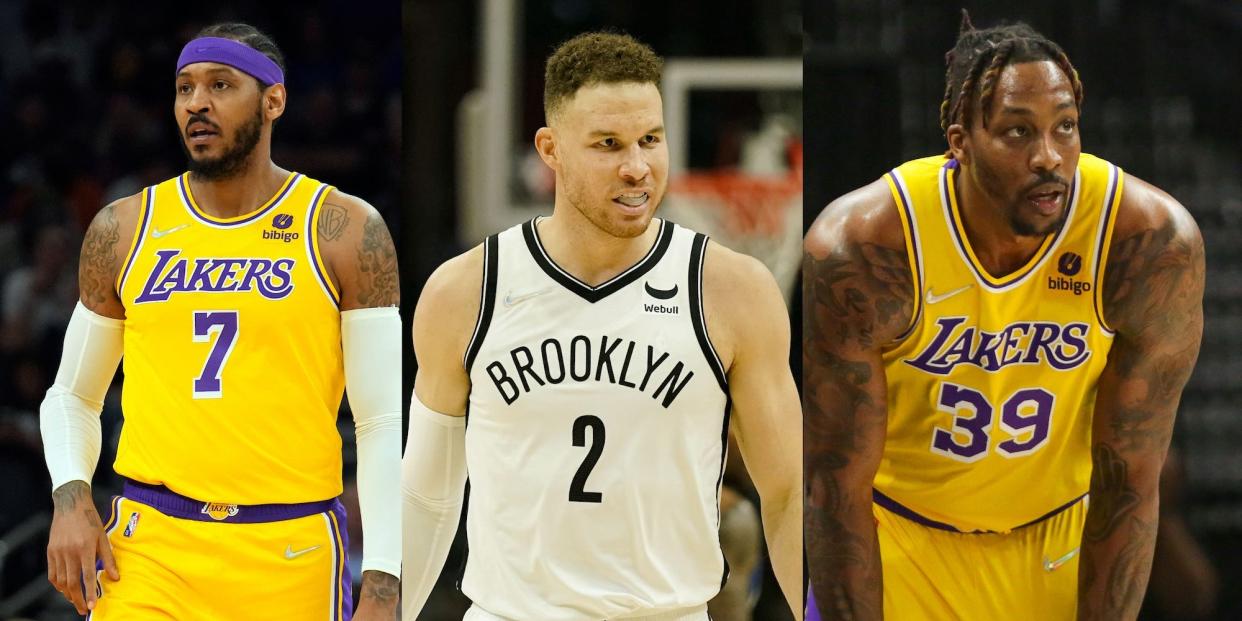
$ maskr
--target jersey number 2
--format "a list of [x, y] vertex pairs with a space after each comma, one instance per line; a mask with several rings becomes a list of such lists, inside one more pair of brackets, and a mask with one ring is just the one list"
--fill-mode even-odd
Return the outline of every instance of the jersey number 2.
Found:
[[584, 487], [591, 472], [597, 463], [604, 447], [605, 439], [605, 430], [603, 422], [600, 418], [592, 415], [583, 415], [574, 420], [572, 438], [574, 447], [581, 447], [586, 445], [586, 429], [591, 428], [591, 445], [584, 460], [573, 477], [567, 500], [573, 502], [602, 503], [602, 492], [584, 492]]
[[193, 380], [193, 398], [198, 399], [222, 398], [221, 374], [235, 344], [238, 332], [238, 311], [195, 311], [193, 315], [193, 342], [200, 343], [211, 342], [213, 333], [217, 335], [199, 376]]

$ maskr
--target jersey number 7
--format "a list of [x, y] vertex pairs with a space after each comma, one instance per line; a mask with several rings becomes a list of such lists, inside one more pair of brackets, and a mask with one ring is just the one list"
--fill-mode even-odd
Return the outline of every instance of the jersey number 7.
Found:
[[213, 399], [222, 397], [221, 374], [235, 344], [238, 333], [238, 311], [195, 311], [193, 315], [193, 342], [200, 343], [211, 342], [213, 333], [217, 335], [199, 376], [193, 380], [193, 399]]

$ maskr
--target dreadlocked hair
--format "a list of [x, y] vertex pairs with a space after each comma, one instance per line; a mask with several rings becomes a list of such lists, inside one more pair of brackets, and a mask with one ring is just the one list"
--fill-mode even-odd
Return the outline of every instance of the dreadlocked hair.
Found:
[[1003, 69], [1010, 64], [1046, 60], [1056, 63], [1070, 81], [1077, 107], [1081, 109], [1083, 98], [1083, 88], [1077, 72], [1062, 49], [1055, 43], [1041, 35], [1024, 22], [983, 29], [976, 29], [964, 8], [958, 38], [953, 48], [945, 54], [946, 66], [945, 91], [940, 110], [940, 123], [942, 131], [946, 133], [950, 125], [957, 123], [970, 128], [974, 106], [970, 105], [976, 99], [980, 104], [979, 109], [983, 111], [982, 126], [987, 128], [987, 114], [997, 81]]

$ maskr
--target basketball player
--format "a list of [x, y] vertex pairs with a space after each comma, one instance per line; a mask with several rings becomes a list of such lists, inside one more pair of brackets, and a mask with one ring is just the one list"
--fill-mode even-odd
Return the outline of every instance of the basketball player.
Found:
[[667, 157], [659, 82], [662, 60], [646, 46], [625, 35], [588, 33], [562, 44], [547, 61], [544, 102], [547, 125], [535, 134], [535, 148], [557, 177], [554, 213], [508, 229], [440, 267], [428, 281], [415, 312], [414, 339], [419, 365], [403, 467], [406, 578], [404, 618], [415, 619], [440, 569], [457, 524], [467, 470], [469, 474], [468, 556], [460, 589], [474, 602], [466, 619], [529, 621], [628, 619], [707, 619], [705, 603], [719, 591], [726, 569], [719, 543], [719, 493], [730, 420], [759, 493], [770, 555], [791, 609], [801, 609], [799, 410], [787, 359], [789, 333], [786, 310], [772, 275], [758, 262], [653, 215], [666, 189]]
[[1076, 71], [1058, 46], [1023, 24], [977, 30], [964, 16], [962, 32], [950, 53], [941, 122], [948, 144], [948, 154], [911, 161], [829, 205], [806, 237], [806, 456], [809, 481], [808, 556], [819, 615], [825, 619], [1134, 619], [1148, 580], [1158, 517], [1158, 481], [1180, 395], [1196, 358], [1202, 330], [1203, 248], [1195, 222], [1172, 197], [1103, 160], [1081, 152], [1078, 124], [1083, 90]]
[[[357, 430], [359, 495], [365, 536], [361, 601], [355, 619], [393, 619], [398, 595], [400, 371], [397, 270], [393, 245], [382, 219], [369, 204], [303, 175], [279, 168], [270, 158], [272, 128], [287, 106], [282, 55], [270, 38], [246, 24], [220, 24], [206, 29], [183, 48], [176, 66], [174, 112], [190, 171], [107, 206], [95, 217], [84, 238], [80, 265], [80, 301], [68, 327], [60, 370], [41, 408], [42, 433], [53, 484], [54, 515], [48, 550], [49, 579], [79, 610], [97, 619], [350, 619], [352, 604], [341, 495], [341, 441], [335, 425], [343, 387], [347, 385]], [[90, 483], [100, 450], [99, 409], [122, 353], [125, 361], [122, 401], [125, 419], [114, 469], [126, 480], [105, 527], [92, 501]]]

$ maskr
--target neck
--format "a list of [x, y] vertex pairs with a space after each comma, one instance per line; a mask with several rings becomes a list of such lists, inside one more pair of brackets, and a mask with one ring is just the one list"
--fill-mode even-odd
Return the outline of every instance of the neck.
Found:
[[247, 165], [237, 174], [225, 179], [205, 180], [191, 173], [189, 179], [190, 190], [198, 207], [211, 216], [225, 218], [240, 216], [256, 210], [276, 194], [290, 173], [274, 164], [270, 158], [270, 151], [263, 150], [261, 145], [253, 151]]
[[971, 180], [965, 169], [960, 169], [953, 177], [959, 212], [970, 246], [979, 261], [989, 274], [999, 277], [1009, 274], [1021, 268], [1033, 257], [1045, 240], [1046, 236], [1025, 236], [1016, 234], [1006, 218], [1002, 205]]
[[537, 222], [540, 240], [545, 250], [556, 264], [586, 284], [595, 286], [611, 279], [635, 264], [645, 256], [654, 244], [660, 227], [653, 218], [645, 232], [633, 238], [622, 238], [614, 236], [600, 229], [581, 214], [573, 205], [565, 204], [558, 198], [553, 215]]

